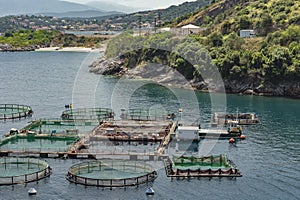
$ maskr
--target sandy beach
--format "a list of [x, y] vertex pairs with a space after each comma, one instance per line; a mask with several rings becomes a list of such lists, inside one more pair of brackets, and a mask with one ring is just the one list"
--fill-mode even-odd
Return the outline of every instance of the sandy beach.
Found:
[[36, 51], [53, 51], [70, 52], [101, 52], [105, 51], [105, 47], [97, 48], [93, 48], [77, 47], [48, 47], [44, 48], [40, 48], [35, 50]]

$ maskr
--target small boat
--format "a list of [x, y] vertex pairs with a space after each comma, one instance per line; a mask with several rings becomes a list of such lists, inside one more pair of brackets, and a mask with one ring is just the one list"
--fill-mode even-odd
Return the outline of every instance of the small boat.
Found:
[[148, 189], [147, 187], [146, 194], [147, 195], [154, 195], [155, 192], [154, 191], [150, 186]]
[[30, 188], [28, 192], [29, 195], [36, 195], [37, 193], [36, 189], [34, 188]]

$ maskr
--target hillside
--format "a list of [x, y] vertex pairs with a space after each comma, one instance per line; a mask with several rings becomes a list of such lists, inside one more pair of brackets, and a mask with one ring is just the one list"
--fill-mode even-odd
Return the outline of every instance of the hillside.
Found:
[[232, 32], [237, 32], [241, 29], [253, 29], [256, 31], [256, 35], [261, 36], [265, 36], [269, 33], [281, 29], [285, 28], [292, 24], [300, 25], [300, 0], [259, 0], [255, 1], [251, 0], [222, 0], [202, 10], [185, 20], [183, 20], [177, 25], [180, 26], [191, 23], [214, 30], [218, 30], [222, 32], [222, 34], [228, 34]]
[[[181, 39], [191, 42], [176, 48], [185, 50], [180, 54], [196, 58], [201, 58], [201, 48], [205, 49], [211, 58], [208, 62], [214, 64], [218, 69], [225, 85], [226, 91], [230, 93], [237, 93], [272, 96], [287, 96], [300, 98], [300, 28], [299, 23], [300, 1], [286, 0], [261, 0], [255, 1], [237, 0], [223, 1], [214, 2], [189, 18], [179, 23], [178, 26], [188, 23], [193, 23], [206, 28], [203, 32], [197, 35], [191, 35], [180, 38], [170, 35], [167, 37], [163, 34], [140, 38], [124, 34], [123, 43], [121, 38], [114, 38], [118, 43], [118, 47], [114, 47], [114, 41], [108, 44], [106, 55], [112, 57], [119, 55], [119, 49], [130, 49], [131, 44], [134, 48], [142, 40], [142, 45], [159, 44], [164, 47], [176, 43]], [[124, 63], [125, 67], [117, 66], [117, 69], [133, 68], [146, 62], [153, 62], [162, 64], [166, 64], [177, 69], [188, 80], [194, 83], [195, 89], [204, 89], [206, 83], [201, 82], [201, 75], [188, 63], [178, 56], [166, 55], [160, 51], [146, 49], [141, 52], [133, 52], [126, 55], [124, 61], [118, 61], [113, 63]], [[243, 38], [239, 36], [239, 29], [254, 29], [258, 36], [251, 38]], [[101, 63], [96, 69], [102, 72]], [[199, 50], [196, 56], [191, 55]], [[109, 68], [109, 73], [115, 71]], [[207, 64], [200, 67], [207, 68]]]

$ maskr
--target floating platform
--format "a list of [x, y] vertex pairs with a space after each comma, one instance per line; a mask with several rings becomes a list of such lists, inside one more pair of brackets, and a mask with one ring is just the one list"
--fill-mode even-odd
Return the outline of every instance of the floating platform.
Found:
[[223, 138], [225, 139], [239, 137], [241, 136], [241, 132], [230, 132], [227, 130], [221, 129], [223, 130], [217, 129], [200, 129], [199, 132], [199, 137], [202, 139], [212, 139]]
[[216, 156], [200, 157], [202, 158], [191, 156], [182, 156], [178, 157], [174, 156], [172, 161], [169, 157], [164, 160], [164, 164], [167, 177], [177, 178], [184, 177], [190, 178], [188, 177], [241, 177], [242, 175], [235, 165], [231, 160], [227, 159], [226, 155], [220, 155]]
[[239, 125], [255, 125], [259, 123], [259, 120], [256, 114], [254, 113], [235, 113], [237, 114], [231, 113], [226, 114], [224, 113], [214, 113], [212, 117], [212, 120], [211, 125], [214, 126], [227, 126], [228, 124], [229, 123], [233, 121], [237, 121]]
[[[164, 147], [169, 143], [171, 136], [170, 136], [174, 131], [176, 127], [176, 123], [171, 121], [146, 121], [124, 120], [120, 120], [116, 121], [110, 121], [104, 122], [97, 126], [94, 130], [77, 141], [74, 145], [69, 148], [69, 151], [74, 153], [90, 151], [91, 152], [107, 152], [108, 149], [103, 149], [103, 144], [104, 146], [108, 145], [108, 148], [114, 149], [113, 152], [123, 151], [144, 152], [153, 152], [157, 151], [163, 154]], [[131, 148], [122, 148], [122, 143], [126, 142], [130, 147]], [[153, 147], [149, 147], [150, 144]], [[155, 146], [159, 146], [156, 149]], [[118, 146], [118, 149], [115, 147]]]
[[178, 133], [177, 138], [180, 139], [196, 140], [205, 138], [206, 139], [212, 139], [225, 138], [240, 137], [242, 133], [242, 127], [241, 127], [237, 124], [238, 123], [234, 121], [230, 123], [229, 122], [229, 127], [225, 129], [217, 128], [209, 128], [205, 129], [198, 126], [178, 126]]
[[33, 115], [33, 111], [31, 107], [26, 105], [10, 104], [0, 104], [0, 120], [11, 120], [25, 118], [30, 117]]
[[100, 125], [93, 130], [92, 134], [89, 135], [89, 140], [94, 141], [100, 140], [123, 141], [146, 141], [150, 142], [155, 141], [162, 141], [169, 132], [174, 122], [166, 121], [163, 122], [159, 121], [147, 121], [121, 120], [119, 121], [113, 121], [105, 122]]

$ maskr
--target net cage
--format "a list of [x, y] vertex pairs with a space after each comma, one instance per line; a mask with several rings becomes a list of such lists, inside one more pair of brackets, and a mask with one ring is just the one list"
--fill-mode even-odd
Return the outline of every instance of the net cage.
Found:
[[31, 107], [26, 105], [10, 104], [0, 104], [0, 120], [1, 120], [20, 119], [32, 116], [33, 112], [32, 108]]
[[77, 109], [70, 109], [63, 111], [62, 115], [61, 116], [62, 119], [81, 120], [94, 120], [101, 121], [106, 120], [113, 119], [114, 115], [112, 109], [108, 108], [81, 108]]
[[170, 158], [164, 159], [164, 164], [167, 177], [240, 177], [242, 176], [241, 172], [237, 169], [235, 164], [230, 160], [228, 159], [226, 155], [213, 155], [215, 156], [200, 157], [202, 158], [191, 156], [173, 156], [173, 162]]
[[152, 167], [152, 166], [144, 162], [133, 161], [129, 160], [96, 160], [98, 161], [85, 162], [74, 165], [70, 168], [66, 176], [66, 179], [73, 183], [80, 184], [88, 186], [107, 187], [116, 187], [137, 186], [146, 183], [154, 181], [157, 177], [157, 173]]
[[176, 118], [176, 116], [174, 112], [169, 112], [164, 110], [154, 109], [149, 109], [151, 110], [145, 109], [131, 109], [127, 110], [122, 110], [121, 117], [122, 119], [141, 120], [147, 121], [166, 120], [171, 120], [175, 118]]
[[54, 136], [57, 134], [65, 134], [65, 136], [75, 136], [79, 134], [80, 133], [86, 133], [90, 131], [96, 126], [99, 124], [97, 121], [79, 120], [63, 119], [41, 119], [33, 121], [30, 124], [25, 127], [21, 129], [21, 132], [26, 132], [30, 131], [34, 133], [41, 134], [39, 133], [47, 134], [51, 134]]
[[173, 162], [176, 167], [189, 167], [193, 166], [206, 167], [217, 167], [228, 168], [232, 167], [231, 163], [228, 160], [226, 156], [227, 155], [214, 155], [210, 156], [204, 157], [184, 156], [180, 156], [180, 157], [173, 156]]
[[44, 178], [48, 177], [52, 174], [52, 170], [48, 163], [45, 161], [37, 159], [29, 158], [16, 158], [12, 157], [8, 158], [4, 157], [0, 159], [0, 185], [10, 185], [27, 183], [37, 181]]

